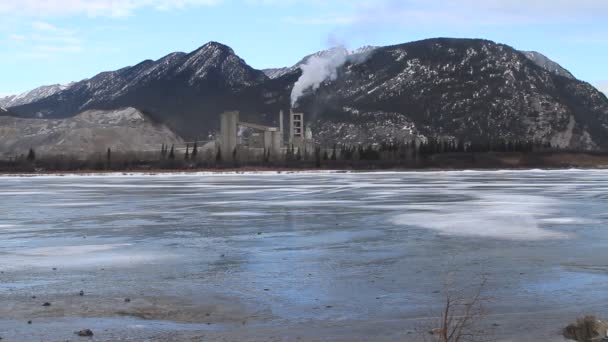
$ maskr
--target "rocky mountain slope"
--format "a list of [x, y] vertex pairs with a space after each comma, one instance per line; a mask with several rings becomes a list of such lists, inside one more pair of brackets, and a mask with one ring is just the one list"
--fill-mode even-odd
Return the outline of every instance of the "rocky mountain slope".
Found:
[[[307, 91], [300, 101], [298, 111], [303, 111], [318, 139], [325, 144], [340, 142], [356, 144], [386, 140], [437, 137], [455, 138], [470, 141], [485, 141], [493, 139], [523, 140], [534, 139], [566, 148], [583, 149], [608, 148], [608, 99], [594, 87], [577, 79], [559, 65], [538, 53], [518, 51], [508, 46], [485, 40], [439, 38], [392, 46], [367, 49], [363, 58], [351, 59], [338, 68], [336, 80], [323, 82], [316, 92]], [[183, 137], [204, 139], [219, 128], [219, 113], [225, 110], [240, 110], [244, 120], [276, 125], [276, 114], [280, 110], [289, 111], [292, 88], [302, 73], [299, 67], [305, 60], [293, 67], [263, 72], [250, 67], [228, 47], [218, 43], [210, 43], [191, 53], [173, 53], [157, 61], [145, 61], [135, 66], [100, 74], [90, 79], [76, 83], [67, 89], [35, 102], [10, 108], [19, 117], [66, 118], [88, 109], [111, 109], [126, 106], [138, 107], [156, 121], [167, 124]]]
[[54, 85], [42, 86], [32, 90], [23, 93], [18, 95], [13, 95], [0, 98], [0, 106], [5, 108], [23, 105], [38, 101], [42, 99], [46, 98], [54, 94], [67, 89], [71, 86], [71, 84], [65, 85], [56, 84]]
[[30, 147], [35, 149], [40, 154], [60, 154], [85, 156], [95, 153], [105, 153], [108, 147], [116, 152], [137, 151], [155, 151], [160, 149], [160, 144], [182, 144], [183, 140], [164, 125], [155, 123], [139, 111], [133, 108], [124, 108], [117, 110], [105, 111], [91, 110], [66, 119], [28, 119], [5, 116], [0, 116], [0, 155], [11, 156], [26, 154]]

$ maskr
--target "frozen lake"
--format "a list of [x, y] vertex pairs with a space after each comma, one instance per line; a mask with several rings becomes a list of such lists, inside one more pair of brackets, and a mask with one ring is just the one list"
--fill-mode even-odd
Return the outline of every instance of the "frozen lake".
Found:
[[415, 341], [441, 309], [446, 281], [466, 289], [476, 286], [483, 275], [487, 280], [486, 323], [492, 325], [492, 335], [503, 341], [522, 341], [521, 332], [526, 332], [530, 341], [560, 341], [559, 330], [582, 313], [608, 317], [608, 171], [569, 170], [565, 171], [529, 171], [463, 172], [205, 175], [0, 177], [0, 336], [6, 341], [42, 340], [46, 341], [75, 340], [74, 330], [93, 329], [96, 340], [220, 340], [317, 340], [348, 341], [356, 340]]

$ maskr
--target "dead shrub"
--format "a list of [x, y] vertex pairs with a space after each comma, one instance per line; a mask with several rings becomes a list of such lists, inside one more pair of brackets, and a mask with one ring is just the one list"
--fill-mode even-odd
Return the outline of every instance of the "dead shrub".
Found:
[[594, 316], [590, 315], [578, 318], [576, 322], [569, 325], [563, 330], [563, 335], [566, 339], [582, 342], [586, 342], [599, 341], [606, 336], [606, 328], [607, 324], [601, 321]]

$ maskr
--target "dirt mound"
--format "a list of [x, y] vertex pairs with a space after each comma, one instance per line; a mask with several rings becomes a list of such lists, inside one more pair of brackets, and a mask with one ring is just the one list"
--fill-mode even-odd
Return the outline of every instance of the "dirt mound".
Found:
[[27, 119], [4, 116], [0, 117], [0, 155], [11, 156], [26, 154], [29, 149], [34, 148], [38, 154], [58, 154], [86, 156], [95, 153], [104, 153], [109, 147], [114, 152], [139, 152], [160, 149], [161, 144], [179, 144], [183, 142], [181, 138], [165, 125], [155, 123], [140, 111], [134, 108], [125, 108], [116, 110], [93, 110], [84, 112], [74, 117], [66, 119]]

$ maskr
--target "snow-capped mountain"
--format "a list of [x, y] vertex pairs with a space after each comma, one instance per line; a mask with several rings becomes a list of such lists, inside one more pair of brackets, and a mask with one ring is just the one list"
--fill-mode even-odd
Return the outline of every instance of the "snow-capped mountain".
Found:
[[[306, 91], [297, 110], [304, 112], [318, 139], [325, 143], [341, 142], [360, 143], [416, 137], [452, 137], [469, 141], [485, 141], [493, 139], [525, 140], [534, 139], [564, 147], [580, 149], [608, 148], [608, 99], [590, 84], [578, 80], [556, 63], [537, 53], [523, 53], [508, 46], [485, 40], [439, 38], [386, 47], [367, 48], [349, 55], [361, 54], [364, 58], [350, 58], [339, 68], [336, 80], [324, 82], [316, 92]], [[66, 118], [90, 109], [113, 109], [128, 106], [138, 108], [155, 120], [167, 124], [187, 139], [205, 136], [219, 129], [219, 114], [226, 110], [240, 110], [244, 120], [277, 125], [276, 114], [281, 110], [288, 112], [291, 106], [290, 96], [294, 84], [302, 74], [300, 67], [311, 55], [292, 67], [265, 73], [250, 67], [227, 46], [212, 42], [191, 53], [173, 53], [157, 61], [145, 61], [135, 66], [100, 74], [36, 102], [9, 108], [15, 115], [23, 117]]]
[[57, 84], [39, 87], [30, 91], [28, 91], [18, 95], [13, 95], [0, 98], [0, 106], [7, 108], [31, 103], [43, 99], [61, 91], [68, 89], [73, 83], [66, 85]]

